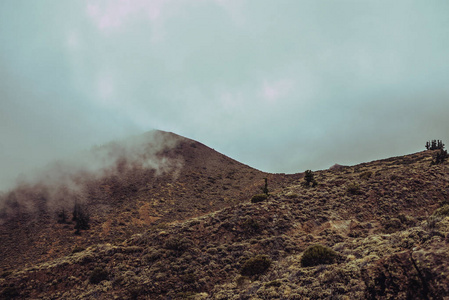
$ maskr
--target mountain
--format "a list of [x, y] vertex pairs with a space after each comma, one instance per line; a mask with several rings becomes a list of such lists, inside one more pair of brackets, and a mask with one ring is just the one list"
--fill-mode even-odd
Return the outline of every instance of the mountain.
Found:
[[[270, 186], [277, 187], [286, 175], [272, 175], [261, 172], [227, 157], [200, 143], [175, 134], [161, 131], [153, 131], [143, 135], [112, 143], [93, 149], [68, 162], [57, 162], [49, 166], [39, 174], [43, 179], [22, 183], [2, 197], [0, 209], [0, 236], [2, 243], [0, 250], [0, 267], [7, 269], [43, 261], [70, 254], [73, 249], [100, 243], [122, 242], [134, 234], [145, 231], [150, 227], [203, 215], [247, 200], [263, 186], [265, 176], [270, 178]], [[90, 213], [90, 228], [79, 235], [74, 234], [74, 223], [71, 219], [75, 203], [81, 203]], [[68, 221], [58, 225], [58, 216], [63, 210]]]
[[[91, 228], [75, 236], [72, 224], [58, 224], [55, 217], [44, 208], [12, 214], [14, 190], [3, 196], [9, 199], [8, 209], [3, 208], [2, 241], [3, 272], [0, 277], [0, 292], [3, 298], [102, 299], [395, 299], [445, 299], [449, 294], [449, 172], [446, 164], [430, 164], [436, 151], [428, 151], [350, 166], [340, 166], [327, 170], [311, 172], [317, 185], [306, 185], [304, 175], [266, 174], [239, 163], [197, 142], [168, 133], [156, 132], [158, 145], [151, 161], [172, 162], [167, 169], [144, 168], [133, 160], [113, 160], [122, 167], [108, 168], [119, 172], [102, 172], [100, 176], [83, 176], [87, 180], [79, 182], [91, 217]], [[269, 198], [253, 204], [250, 198], [264, 187], [264, 178], [268, 178]], [[31, 192], [33, 186], [20, 193], [28, 195], [38, 202], [45, 203], [41, 186], [40, 194]], [[168, 140], [170, 147], [160, 146], [160, 140]]]

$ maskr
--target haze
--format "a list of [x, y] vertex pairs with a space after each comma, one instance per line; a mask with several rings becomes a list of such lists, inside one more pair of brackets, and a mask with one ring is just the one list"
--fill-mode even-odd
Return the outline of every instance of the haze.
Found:
[[170, 131], [199, 141], [237, 160], [264, 171], [292, 173], [327, 168], [335, 163], [352, 164], [424, 150], [425, 141], [438, 138], [449, 144], [448, 124], [449, 98], [449, 1], [386, 1], [214, 0], [133, 0], [96, 1], [42, 0], [38, 1], [2, 0], [0, 4], [0, 190], [9, 187], [19, 175], [40, 167], [53, 160], [67, 157], [96, 145], [155, 129]]

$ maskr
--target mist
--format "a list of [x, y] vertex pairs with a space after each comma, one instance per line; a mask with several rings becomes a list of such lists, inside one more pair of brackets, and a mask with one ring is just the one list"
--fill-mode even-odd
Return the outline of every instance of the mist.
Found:
[[449, 108], [447, 76], [449, 69], [447, 50], [449, 46], [449, 3], [442, 1], [377, 1], [205, 0], [144, 0], [122, 1], [90, 0], [79, 1], [59, 0], [7, 0], [0, 4], [0, 190], [7, 191], [21, 178], [33, 177], [51, 161], [71, 159], [74, 170], [96, 168], [76, 155], [94, 147], [156, 129], [170, 131], [199, 141], [237, 160], [263, 171], [291, 173], [328, 168], [335, 163], [349, 165], [424, 150], [425, 141], [433, 139], [449, 140], [447, 112]]
[[88, 190], [90, 185], [101, 179], [114, 178], [118, 183], [126, 186], [128, 182], [119, 182], [129, 180], [133, 173], [138, 174], [143, 171], [153, 171], [153, 178], [170, 173], [174, 180], [181, 170], [184, 163], [183, 158], [179, 156], [168, 155], [169, 151], [174, 149], [179, 143], [178, 136], [158, 131], [151, 131], [142, 135], [129, 137], [125, 139], [116, 141], [81, 152], [62, 160], [54, 161], [39, 169], [19, 177], [14, 185], [7, 191], [0, 194], [0, 219], [14, 214], [21, 213], [54, 212], [63, 208], [69, 210], [73, 207], [74, 203], [83, 203], [89, 200]]

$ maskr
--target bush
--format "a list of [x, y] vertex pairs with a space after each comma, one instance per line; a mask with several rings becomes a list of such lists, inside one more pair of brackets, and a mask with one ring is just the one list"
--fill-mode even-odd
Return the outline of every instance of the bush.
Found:
[[338, 256], [336, 252], [329, 248], [321, 245], [314, 245], [307, 248], [303, 254], [301, 261], [301, 266], [306, 267], [319, 265], [324, 264], [331, 264], [335, 262]]
[[315, 187], [317, 184], [316, 180], [314, 179], [314, 175], [311, 170], [307, 170], [305, 171], [304, 180], [304, 186], [308, 187], [308, 186], [312, 185], [312, 187]]
[[352, 195], [357, 195], [361, 194], [360, 188], [358, 184], [354, 183], [352, 183], [347, 186], [347, 193], [351, 194]]
[[265, 201], [268, 197], [268, 195], [264, 194], [258, 194], [254, 195], [251, 199], [251, 203], [256, 203]]
[[438, 208], [437, 211], [436, 209], [432, 215], [438, 217], [442, 217], [449, 216], [449, 205], [447, 204], [443, 206], [444, 207]]
[[90, 221], [90, 217], [88, 212], [86, 208], [78, 203], [75, 203], [74, 209], [73, 212], [73, 216], [72, 220], [75, 221], [75, 225], [74, 229], [76, 229], [76, 234], [80, 234], [80, 230], [86, 230], [90, 228], [89, 221]]
[[93, 284], [97, 284], [104, 280], [108, 280], [109, 275], [107, 271], [102, 268], [98, 267], [97, 266], [92, 272], [89, 278], [89, 282]]
[[263, 255], [259, 255], [249, 259], [244, 263], [240, 272], [241, 276], [253, 276], [262, 274], [267, 271], [270, 266], [271, 266], [272, 262], [267, 256]]

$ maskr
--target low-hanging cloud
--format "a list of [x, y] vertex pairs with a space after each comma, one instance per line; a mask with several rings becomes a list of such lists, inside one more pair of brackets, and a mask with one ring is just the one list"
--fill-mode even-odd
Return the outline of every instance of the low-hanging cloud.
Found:
[[154, 177], [170, 173], [175, 179], [181, 170], [184, 162], [182, 157], [167, 154], [177, 146], [180, 140], [177, 136], [159, 131], [152, 131], [140, 136], [136, 136], [95, 147], [88, 151], [84, 151], [68, 158], [50, 163], [44, 168], [20, 177], [11, 190], [0, 195], [0, 217], [4, 218], [17, 212], [26, 213], [42, 211], [46, 212], [69, 207], [75, 203], [88, 201], [87, 186], [100, 179], [114, 177], [118, 180], [128, 180], [126, 173], [142, 170], [149, 170], [154, 171]]

